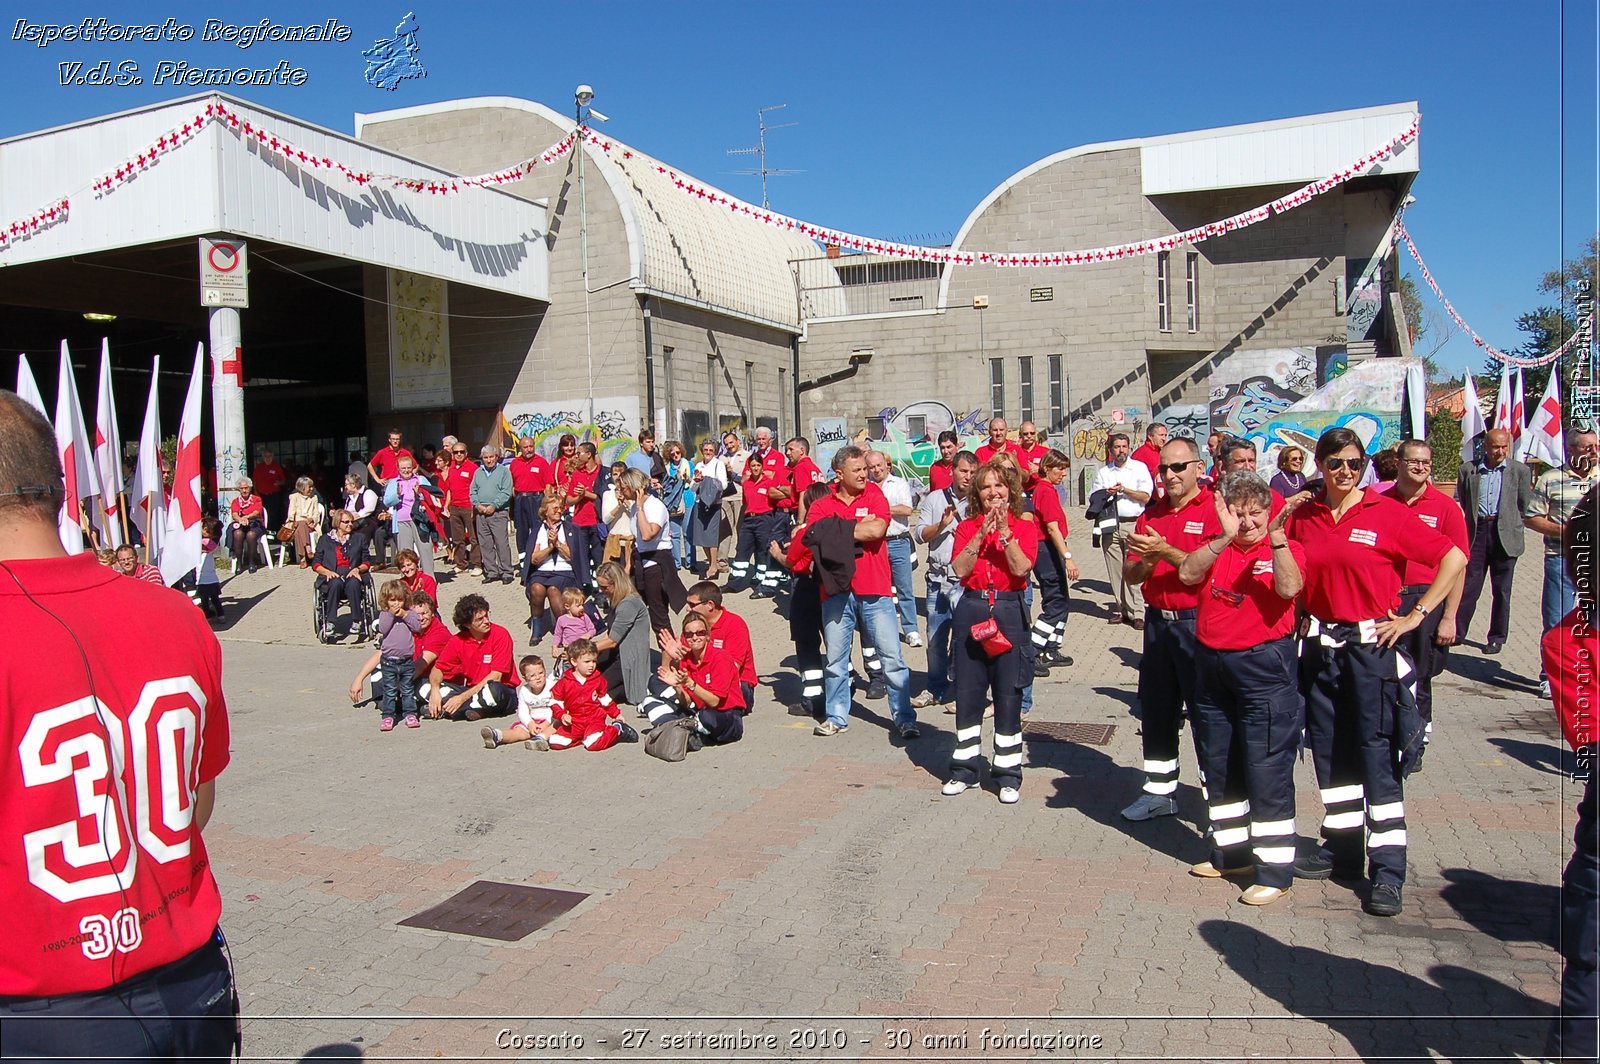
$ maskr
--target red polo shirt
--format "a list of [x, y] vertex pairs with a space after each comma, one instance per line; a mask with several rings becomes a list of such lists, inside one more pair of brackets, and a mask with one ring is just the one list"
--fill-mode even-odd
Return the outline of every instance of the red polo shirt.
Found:
[[256, 466], [252, 474], [252, 480], [256, 491], [263, 495], [273, 495], [283, 490], [288, 480], [288, 473], [279, 463], [261, 463]]
[[1031, 488], [1038, 479], [1037, 470], [1038, 464], [1050, 449], [1042, 443], [1037, 443], [1029, 447], [1025, 447], [1019, 442], [1012, 445], [1011, 450], [1017, 457], [1022, 466], [1024, 478], [1028, 482], [1026, 486]]
[[[570, 466], [566, 471], [566, 479], [564, 485], [572, 496], [579, 490], [594, 491], [601, 469], [597, 462], [592, 469], [585, 471]], [[569, 500], [572, 511], [572, 518], [575, 525], [582, 527], [591, 527], [599, 524], [597, 499]]]
[[731, 655], [709, 647], [701, 662], [695, 662], [687, 656], [680, 660], [679, 665], [699, 687], [712, 692], [721, 698], [721, 704], [714, 707], [695, 699], [696, 708], [720, 711], [738, 711], [746, 708], [738, 666]]
[[822, 482], [824, 478], [819, 468], [809, 455], [804, 455], [789, 468], [791, 494], [787, 499], [781, 500], [779, 504], [781, 508], [790, 511], [796, 511], [801, 497], [805, 490], [814, 484]]
[[1321, 620], [1350, 623], [1383, 617], [1398, 607], [1403, 568], [1408, 560], [1435, 568], [1453, 545], [1447, 538], [1418, 521], [1406, 506], [1370, 491], [1363, 491], [1361, 500], [1336, 523], [1329, 507], [1319, 498], [1302, 503], [1288, 518], [1288, 536], [1303, 543], [1307, 560], [1302, 601], [1308, 612]]
[[929, 468], [928, 482], [930, 492], [941, 490], [949, 486], [953, 481], [953, 460], [945, 460], [941, 459], [933, 462]]
[[759, 479], [751, 477], [757, 457], [754, 453], [747, 464], [742, 486], [745, 515], [758, 515], [770, 513], [775, 509], [774, 502], [768, 494], [769, 488], [790, 487], [789, 471], [787, 461], [783, 454], [775, 448], [770, 448], [760, 456], [759, 467], [762, 471]]
[[[1170, 499], [1163, 497], [1152, 501], [1135, 524], [1136, 534], [1148, 534], [1153, 530], [1179, 549], [1188, 552], [1200, 549], [1222, 533], [1215, 507], [1215, 497], [1210, 490], [1201, 487], [1192, 499], [1180, 509], [1175, 510]], [[1145, 600], [1156, 609], [1174, 610], [1195, 609], [1199, 604], [1201, 587], [1184, 585], [1175, 566], [1162, 559], [1155, 563], [1154, 569], [1143, 585]], [[1138, 552], [1130, 551], [1128, 556], [1143, 558]]]
[[432, 652], [437, 660], [453, 637], [447, 627], [437, 618], [415, 637], [414, 660], [421, 661], [426, 653]]
[[[998, 534], [991, 533], [982, 543], [972, 572], [961, 582], [964, 588], [975, 591], [1021, 591], [1028, 585], [1028, 572], [1019, 576], [1012, 573], [1004, 560], [1005, 549], [1000, 546]], [[1007, 517], [1010, 532], [1024, 552], [1031, 568], [1037, 558], [1040, 534], [1036, 521]], [[978, 533], [983, 523], [982, 515], [975, 515], [961, 522], [957, 527], [953, 544], [953, 554], [961, 554]]]
[[1046, 525], [1055, 524], [1064, 540], [1068, 535], [1067, 517], [1061, 502], [1057, 486], [1041, 478], [1034, 487], [1031, 493], [1034, 511], [1039, 523], [1039, 537], [1042, 545], [1049, 542]]
[[513, 644], [508, 630], [497, 624], [491, 624], [489, 634], [481, 640], [469, 634], [456, 633], [452, 635], [435, 662], [447, 683], [475, 685], [493, 670], [501, 673], [501, 683], [514, 687], [520, 684], [520, 677], [515, 666]]
[[813, 553], [803, 542], [803, 536], [809, 526], [809, 522], [794, 527], [786, 552], [786, 563], [791, 571], [799, 575], [812, 576], [814, 559]]
[[[1269, 542], [1271, 536], [1265, 536], [1253, 546], [1244, 550], [1232, 543], [1225, 547], [1199, 589], [1196, 636], [1203, 645], [1220, 650], [1243, 650], [1286, 636], [1294, 630], [1296, 619], [1293, 599], [1284, 599], [1274, 591], [1273, 551]], [[1290, 540], [1288, 552], [1304, 572], [1305, 552], [1300, 543]]]
[[755, 686], [759, 680], [753, 658], [753, 647], [749, 628], [744, 619], [724, 608], [711, 628], [709, 644], [712, 649], [729, 654], [737, 667], [740, 681]]
[[1596, 671], [1600, 664], [1600, 637], [1579, 606], [1543, 635], [1541, 640], [1542, 664], [1550, 682], [1553, 702], [1566, 740], [1575, 750], [1596, 743], [1597, 737], [1594, 709], [1596, 702]]
[[419, 591], [426, 592], [437, 607], [438, 601], [438, 586], [436, 578], [422, 571], [419, 567], [415, 572], [413, 578], [408, 580], [402, 576], [401, 581], [409, 594]]
[[990, 443], [986, 443], [978, 448], [975, 454], [980, 465], [986, 462], [1000, 451], [1008, 452], [1017, 457], [1019, 462], [1022, 460], [1020, 445], [1015, 441], [1008, 440], [998, 449]]
[[552, 480], [552, 466], [542, 455], [535, 453], [532, 458], [523, 458], [520, 454], [509, 462], [513, 488], [515, 493], [543, 493]]
[[[1408, 502], [1401, 496], [1398, 484], [1381, 493], [1405, 506], [1424, 524], [1443, 535], [1466, 554], [1471, 553], [1463, 510], [1456, 501], [1428, 483], [1413, 502]], [[1430, 585], [1437, 574], [1437, 563], [1431, 566], [1408, 560], [1403, 571], [1403, 585]]]
[[1152, 480], [1158, 487], [1162, 482], [1157, 473], [1157, 467], [1160, 463], [1160, 450], [1147, 441], [1132, 451], [1130, 459], [1134, 461], [1139, 461], [1149, 469]]
[[451, 462], [444, 477], [443, 489], [446, 503], [452, 507], [470, 511], [471, 507], [470, 496], [470, 486], [472, 478], [479, 466], [474, 462]]
[[369, 463], [376, 472], [378, 477], [386, 481], [391, 479], [398, 475], [398, 463], [401, 458], [415, 458], [407, 448], [394, 449], [386, 446], [375, 453]]
[[[860, 495], [847, 505], [840, 499], [837, 485], [829, 496], [817, 501], [808, 513], [808, 523], [813, 523], [826, 517], [838, 517], [855, 522], [875, 518], [889, 521], [890, 515], [887, 500], [878, 486], [868, 480]], [[857, 556], [851, 590], [857, 596], [883, 596], [893, 593], [890, 567], [885, 538], [868, 543], [857, 543], [862, 552]]]

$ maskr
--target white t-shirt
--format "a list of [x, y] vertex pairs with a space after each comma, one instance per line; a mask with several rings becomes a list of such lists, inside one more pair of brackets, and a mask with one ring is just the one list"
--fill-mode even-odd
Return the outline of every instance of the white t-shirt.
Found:
[[[570, 562], [562, 556], [559, 550], [555, 550], [536, 567], [535, 572], [571, 572], [573, 568]], [[550, 531], [547, 525], [540, 524], [533, 546], [534, 551], [542, 551], [550, 546]], [[556, 534], [558, 542], [566, 543], [564, 526], [558, 524]]]
[[623, 508], [614, 488], [608, 488], [602, 495], [600, 506], [600, 517], [608, 525], [608, 535], [633, 536], [632, 519], [627, 510]]
[[[1153, 492], [1153, 480], [1147, 467], [1141, 462], [1128, 459], [1121, 468], [1110, 464], [1102, 466], [1095, 475], [1091, 490], [1104, 490], [1117, 485], [1147, 494]], [[1124, 494], [1117, 497], [1116, 504], [1119, 518], [1123, 520], [1137, 519], [1143, 512], [1146, 505]]]
[[702, 479], [694, 489], [697, 501], [703, 506], [709, 508], [718, 506], [727, 483], [727, 476], [723, 459], [715, 457], [708, 461], [701, 461], [695, 465], [694, 470]]
[[554, 673], [547, 671], [547, 683], [542, 691], [537, 692], [531, 691], [528, 684], [520, 684], [517, 689], [517, 699], [516, 712], [519, 722], [526, 728], [530, 729], [534, 723], [550, 723], [553, 719], [554, 702], [551, 693], [558, 680]]
[[[638, 505], [638, 512], [630, 516], [630, 521], [623, 531], [634, 536], [636, 552], [643, 555], [662, 549], [670, 549], [671, 542], [670, 518], [664, 502], [654, 496], [646, 496]], [[651, 524], [658, 525], [656, 535], [647, 541], [639, 530], [637, 517], [641, 512]], [[647, 560], [646, 565], [654, 564]]]
[[[878, 485], [891, 508], [897, 506], [911, 507], [913, 503], [911, 487], [907, 481], [891, 473]], [[892, 511], [886, 535], [891, 538], [909, 534], [909, 517], [894, 517]]]

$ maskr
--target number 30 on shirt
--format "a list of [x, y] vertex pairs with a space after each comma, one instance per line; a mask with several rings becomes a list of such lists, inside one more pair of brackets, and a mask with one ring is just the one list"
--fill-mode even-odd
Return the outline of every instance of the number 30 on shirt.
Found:
[[[140, 851], [162, 865], [189, 856], [199, 764], [198, 749], [206, 697], [192, 677], [180, 676], [146, 682], [125, 724], [101, 702], [89, 696], [34, 714], [17, 751], [24, 787], [23, 808], [39, 807], [57, 816], [75, 800], [77, 816], [27, 831], [22, 838], [30, 882], [60, 902], [72, 902], [125, 892], [134, 881]], [[130, 766], [133, 788], [131, 807], [127, 786]], [[130, 825], [136, 846], [124, 837]]]

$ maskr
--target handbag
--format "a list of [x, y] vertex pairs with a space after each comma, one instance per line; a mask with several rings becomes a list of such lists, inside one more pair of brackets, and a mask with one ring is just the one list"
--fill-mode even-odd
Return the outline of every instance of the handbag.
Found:
[[973, 639], [978, 642], [990, 657], [998, 657], [1013, 649], [1013, 644], [1000, 628], [993, 612], [994, 600], [994, 590], [992, 586], [987, 593], [987, 599], [990, 610], [990, 616], [972, 626], [970, 632]]
[[655, 727], [650, 733], [644, 744], [646, 754], [668, 762], [677, 762], [685, 759], [688, 749], [689, 735], [694, 726], [693, 717], [680, 717], [665, 722]]
[[720, 497], [723, 499], [731, 498], [739, 493], [742, 480], [740, 475], [730, 471], [727, 481], [724, 486]]
[[278, 542], [287, 543], [293, 540], [294, 536], [294, 529], [290, 524], [286, 523], [276, 532], [275, 537]]

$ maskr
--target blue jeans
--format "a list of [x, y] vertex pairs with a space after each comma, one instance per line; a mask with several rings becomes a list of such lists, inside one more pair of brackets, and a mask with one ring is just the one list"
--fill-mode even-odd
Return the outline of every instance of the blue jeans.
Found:
[[684, 513], [678, 518], [669, 518], [674, 565], [680, 569], [687, 567], [693, 560], [693, 547], [690, 543], [690, 518], [692, 511], [692, 505], [685, 505]]
[[952, 697], [951, 665], [955, 594], [960, 585], [944, 586], [930, 581], [927, 587], [927, 690], [942, 704]]
[[908, 636], [917, 632], [915, 591], [912, 581], [912, 569], [913, 547], [909, 536], [887, 539], [887, 550], [890, 563], [892, 585], [895, 591], [901, 633]]
[[854, 633], [858, 623], [869, 633], [881, 661], [893, 721], [897, 725], [913, 722], [916, 716], [909, 703], [909, 670], [904, 661], [897, 636], [895, 606], [890, 596], [858, 596], [852, 593], [827, 597], [822, 603], [824, 638], [828, 656], [825, 678], [825, 699], [828, 719], [842, 727], [848, 724], [851, 707], [851, 653]]
[[378, 699], [381, 716], [393, 718], [417, 714], [416, 700], [415, 661], [411, 658], [391, 658], [386, 656], [381, 659], [382, 696]]
[[1556, 626], [1575, 606], [1575, 586], [1566, 569], [1564, 557], [1557, 555], [1546, 555], [1544, 559], [1544, 576], [1541, 603], [1543, 630], [1548, 631]]

